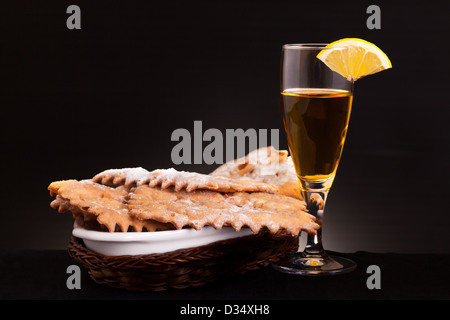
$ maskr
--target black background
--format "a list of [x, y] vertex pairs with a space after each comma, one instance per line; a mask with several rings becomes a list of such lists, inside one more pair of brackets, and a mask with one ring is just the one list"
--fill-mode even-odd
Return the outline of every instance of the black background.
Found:
[[[56, 180], [89, 178], [105, 169], [141, 166], [149, 170], [173, 167], [207, 173], [217, 167], [205, 165], [173, 165], [170, 154], [175, 144], [169, 137], [176, 128], [185, 128], [192, 132], [195, 119], [203, 121], [203, 129], [280, 129], [280, 149], [287, 149], [283, 131], [279, 97], [279, 73], [281, 46], [286, 43], [315, 42], [330, 42], [346, 37], [359, 37], [377, 44], [391, 59], [394, 68], [357, 81], [350, 127], [339, 170], [328, 200], [324, 229], [325, 248], [343, 252], [362, 250], [378, 252], [450, 253], [449, 215], [447, 201], [449, 174], [448, 94], [450, 81], [448, 2], [422, 1], [371, 2], [363, 1], [196, 1], [11, 1], [2, 4], [0, 24], [1, 167], [3, 180], [1, 194], [0, 248], [19, 249], [62, 249], [66, 247], [72, 227], [71, 214], [59, 214], [49, 207], [48, 183]], [[381, 9], [381, 30], [370, 30], [366, 28], [367, 6], [377, 3]], [[67, 8], [71, 3], [81, 7], [81, 30], [67, 30]]]

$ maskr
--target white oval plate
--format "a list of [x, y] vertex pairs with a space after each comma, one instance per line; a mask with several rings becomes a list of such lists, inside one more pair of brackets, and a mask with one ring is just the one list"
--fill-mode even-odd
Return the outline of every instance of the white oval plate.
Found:
[[182, 249], [206, 245], [218, 241], [247, 236], [253, 234], [250, 229], [244, 228], [237, 232], [232, 227], [227, 227], [217, 230], [209, 226], [202, 228], [201, 230], [189, 229], [149, 232], [105, 232], [88, 230], [75, 225], [72, 232], [73, 236], [83, 239], [84, 243], [88, 249], [107, 256], [134, 255], [161, 253]]

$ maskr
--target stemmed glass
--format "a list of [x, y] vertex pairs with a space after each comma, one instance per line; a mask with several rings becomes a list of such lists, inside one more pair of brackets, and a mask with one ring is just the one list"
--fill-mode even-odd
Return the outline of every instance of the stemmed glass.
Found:
[[[353, 95], [353, 83], [330, 69], [316, 56], [323, 50], [345, 50], [345, 47], [326, 48], [326, 44], [288, 44], [283, 46], [281, 72], [281, 95], [284, 125], [289, 147], [308, 212], [316, 217], [316, 221], [322, 227], [323, 216], [327, 196], [334, 179], [341, 155], [347, 131], [351, 110]], [[356, 263], [346, 258], [328, 255], [322, 245], [322, 228], [314, 235], [308, 234], [304, 251], [288, 256], [277, 264], [273, 264], [273, 268], [286, 273], [308, 275], [326, 275], [348, 273], [356, 268]]]

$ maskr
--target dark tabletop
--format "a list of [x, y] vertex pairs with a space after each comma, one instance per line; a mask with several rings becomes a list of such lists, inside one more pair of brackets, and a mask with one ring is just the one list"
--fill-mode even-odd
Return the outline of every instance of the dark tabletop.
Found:
[[[328, 299], [350, 300], [394, 299], [409, 300], [450, 299], [450, 255], [428, 254], [405, 254], [358, 252], [351, 254], [340, 254], [355, 260], [359, 266], [353, 273], [343, 275], [320, 277], [304, 277], [279, 273], [269, 266], [240, 275], [220, 280], [197, 288], [177, 289], [153, 292], [132, 292], [95, 283], [90, 277], [86, 269], [81, 268], [81, 289], [68, 289], [66, 283], [68, 276], [67, 267], [77, 263], [63, 250], [36, 250], [8, 251], [2, 250], [0, 254], [0, 298], [4, 300], [43, 299], [55, 300], [78, 299], [86, 300], [95, 299], [118, 299], [123, 300], [134, 299], [183, 301], [230, 300], [317, 300]], [[367, 271], [369, 265], [380, 266], [381, 289], [368, 289], [367, 280], [370, 275]]]

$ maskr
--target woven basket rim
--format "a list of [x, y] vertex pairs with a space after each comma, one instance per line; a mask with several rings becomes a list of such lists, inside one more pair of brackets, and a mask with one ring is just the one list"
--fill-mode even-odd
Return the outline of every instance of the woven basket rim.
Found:
[[84, 246], [82, 239], [72, 236], [68, 246], [69, 255], [88, 269], [91, 277], [95, 282], [129, 290], [165, 290], [171, 288], [184, 288], [192, 286], [200, 286], [226, 276], [244, 273], [251, 270], [255, 270], [268, 265], [272, 262], [277, 262], [288, 253], [298, 249], [298, 237], [275, 237], [263, 231], [263, 233], [244, 237], [224, 240], [198, 247], [177, 250], [170, 252], [131, 256], [106, 256], [92, 251]]
[[[82, 245], [89, 253], [98, 257], [102, 259], [112, 260], [123, 259], [141, 259], [144, 257], [154, 257], [156, 258], [165, 257], [169, 254], [178, 254], [182, 255], [186, 252], [194, 250], [199, 251], [210, 251], [215, 250], [216, 246], [221, 245], [225, 246], [240, 242], [246, 241], [250, 239], [265, 239], [280, 240], [292, 238], [299, 238], [297, 237], [293, 237], [289, 235], [280, 233], [278, 234], [270, 234], [267, 230], [263, 230], [256, 234], [252, 234], [240, 237], [216, 241], [201, 246], [193, 247], [183, 248], [171, 251], [159, 253], [154, 253], [134, 255], [123, 255], [111, 256], [105, 255], [95, 251], [88, 248], [84, 245], [83, 239], [77, 237], [72, 234], [70, 242], [73, 239], [79, 243], [82, 243]], [[218, 256], [222, 254], [221, 252], [215, 252]]]

